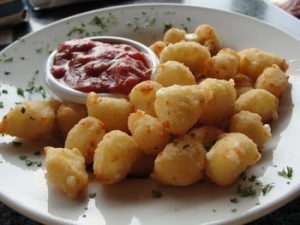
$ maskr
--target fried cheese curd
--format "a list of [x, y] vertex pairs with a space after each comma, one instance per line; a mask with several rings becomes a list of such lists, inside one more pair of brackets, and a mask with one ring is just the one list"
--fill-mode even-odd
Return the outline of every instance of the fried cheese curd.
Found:
[[50, 101], [40, 100], [35, 100], [31, 101], [25, 100], [19, 105], [14, 108], [6, 115], [2, 119], [0, 123], [0, 133], [27, 139], [37, 139], [52, 133], [54, 127], [56, 115], [55, 114], [55, 108]]
[[113, 184], [118, 182], [124, 179], [130, 171], [132, 167], [142, 154], [143, 153], [136, 142], [132, 137], [127, 134], [119, 130], [115, 130], [105, 134], [103, 138], [99, 143], [96, 149], [94, 156], [94, 162], [93, 166], [94, 172], [95, 177], [103, 184]]
[[132, 104], [128, 100], [124, 98], [104, 97], [97, 96], [95, 92], [91, 92], [87, 98], [86, 105], [89, 116], [95, 117], [100, 120], [104, 123], [105, 130], [109, 131], [114, 130], [120, 130], [126, 132], [128, 131], [127, 122], [128, 116], [132, 113], [134, 108]]
[[84, 156], [86, 164], [89, 164], [93, 162], [94, 154], [96, 148], [98, 144], [102, 139], [105, 133], [104, 125], [103, 122], [93, 117], [87, 117], [82, 119], [69, 131], [65, 141], [65, 148], [69, 149], [78, 148], [81, 153]]
[[278, 119], [278, 109], [279, 101], [274, 95], [267, 91], [263, 89], [252, 89], [243, 94], [239, 96], [235, 103], [235, 112], [239, 112], [243, 110], [248, 111], [259, 114], [261, 117], [263, 122], [266, 122]]
[[198, 85], [190, 86], [184, 86], [175, 85], [168, 87], [159, 89], [156, 94], [156, 99], [154, 105], [156, 114], [159, 120], [163, 123], [166, 128], [168, 132], [178, 135], [186, 133], [199, 119], [201, 114], [202, 109], [201, 104], [203, 100], [202, 94], [197, 86]]
[[211, 54], [212, 55], [213, 55], [217, 54], [221, 47], [221, 44], [217, 34], [214, 28], [211, 26], [207, 24], [201, 24], [194, 30], [194, 34], [198, 35], [197, 36], [197, 41], [204, 46], [206, 46], [209, 50]]
[[195, 78], [190, 69], [183, 64], [175, 61], [168, 61], [165, 63], [160, 64], [155, 75], [155, 81], [159, 83], [163, 86], [166, 87], [174, 85], [192, 85], [196, 84]]
[[240, 64], [239, 71], [244, 74], [248, 76], [249, 76], [254, 82], [257, 78], [263, 71], [266, 67], [269, 67], [275, 64], [284, 72], [288, 69], [288, 65], [284, 59], [280, 57], [270, 53], [262, 51], [262, 50], [254, 48], [247, 48], [249, 49], [244, 49], [238, 52], [238, 53], [240, 57]]
[[199, 85], [200, 89], [203, 94], [204, 98], [204, 102], [202, 105], [202, 112], [199, 121], [201, 124], [210, 125], [221, 125], [224, 121], [228, 120], [230, 116], [234, 113], [234, 107], [236, 99], [236, 92], [234, 88], [234, 84], [233, 80], [228, 81], [210, 78], [206, 78]]
[[254, 165], [261, 157], [256, 145], [252, 140], [245, 135], [240, 133], [229, 133], [221, 136], [221, 138], [215, 143], [207, 154], [207, 159], [206, 174], [209, 179], [213, 182], [221, 186], [226, 186], [231, 184], [238, 178], [240, 174], [244, 171], [250, 166]]
[[159, 57], [161, 52], [162, 52], [162, 51], [167, 45], [168, 44], [162, 41], [157, 41], [151, 45], [150, 46], [149, 48]]
[[268, 91], [278, 98], [280, 98], [284, 92], [287, 87], [288, 83], [288, 78], [289, 78], [277, 65], [273, 65], [270, 67], [268, 67], [264, 69], [264, 70], [259, 76], [256, 81], [255, 86], [257, 88], [264, 89]]
[[196, 78], [198, 78], [206, 74], [207, 69], [210, 57], [210, 53], [208, 49], [200, 44], [195, 42], [178, 42], [174, 44], [169, 44], [168, 46], [164, 48], [160, 54], [160, 63], [164, 63], [168, 61], [176, 61], [182, 63], [189, 68]]
[[259, 150], [263, 148], [264, 144], [271, 139], [272, 135], [271, 134], [271, 129], [269, 125], [267, 124], [263, 124], [261, 120], [261, 116], [256, 113], [254, 113], [247, 111], [242, 111], [240, 112], [235, 114], [230, 118], [229, 132], [238, 133], [242, 133], [249, 137], [251, 139], [256, 143]]
[[155, 160], [154, 169], [153, 168], [152, 178], [165, 185], [178, 186], [185, 186], [190, 185], [199, 181], [203, 179], [205, 174], [206, 162], [206, 152], [201, 143], [188, 135], [179, 138], [174, 140], [166, 146], [162, 152], [160, 152]]
[[234, 78], [237, 73], [239, 69], [239, 55], [234, 50], [227, 48], [223, 48], [225, 49], [222, 49], [214, 56], [210, 60], [206, 76], [209, 77], [213, 78], [229, 80], [230, 79], [234, 79]]
[[60, 105], [60, 106], [57, 111], [56, 115], [56, 119], [58, 126], [58, 128], [63, 138], [67, 138], [66, 137], [68, 133], [74, 125], [78, 123], [79, 121], [87, 116], [87, 110], [85, 105], [78, 104], [69, 102], [65, 102]]
[[165, 34], [163, 40], [166, 43], [176, 43], [184, 40], [186, 35], [186, 31], [182, 29], [176, 28], [172, 28], [168, 30]]
[[161, 122], [156, 118], [146, 114], [142, 111], [138, 111], [129, 115], [128, 122], [128, 126], [133, 138], [137, 142], [138, 146], [142, 149], [145, 154], [150, 154], [157, 155], [165, 146], [169, 141], [170, 136]]
[[55, 186], [65, 193], [69, 197], [74, 198], [78, 197], [86, 191], [88, 184], [88, 175], [86, 171], [85, 164], [85, 160], [81, 153], [78, 149], [74, 148], [75, 149], [60, 148], [46, 147], [44, 148], [45, 156], [45, 160], [46, 176], [48, 181]]
[[135, 110], [141, 110], [145, 112], [150, 115], [154, 116], [156, 115], [154, 107], [154, 104], [156, 96], [156, 91], [163, 87], [162, 86], [162, 85], [157, 82], [149, 80], [148, 81], [144, 81], [136, 85], [131, 91], [129, 95], [129, 99], [133, 106], [134, 106]]

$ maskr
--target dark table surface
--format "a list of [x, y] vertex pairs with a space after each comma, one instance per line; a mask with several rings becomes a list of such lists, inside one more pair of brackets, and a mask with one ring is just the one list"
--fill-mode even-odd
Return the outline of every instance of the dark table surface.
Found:
[[[159, 2], [167, 2], [189, 4], [198, 5], [211, 8], [223, 9], [223, 10], [236, 12], [257, 18], [273, 25], [291, 34], [300, 40], [300, 20], [288, 14], [284, 11], [266, 1], [258, 0], [194, 0], [148, 1], [137, 0], [111, 1], [99, 0], [99, 1], [80, 3], [75, 4], [71, 6], [67, 6], [51, 9], [35, 11], [29, 6], [28, 7], [29, 22], [18, 25], [13, 27], [14, 40], [28, 33], [39, 29], [50, 23], [66, 17], [90, 10], [110, 6], [123, 4]], [[267, 215], [248, 224], [251, 225], [256, 225], [260, 224], [277, 225], [282, 224], [293, 225], [300, 224], [300, 196], [290, 203], [268, 215]], [[17, 225], [21, 224], [30, 225], [36, 225], [40, 224], [14, 211], [0, 202], [0, 225]]]

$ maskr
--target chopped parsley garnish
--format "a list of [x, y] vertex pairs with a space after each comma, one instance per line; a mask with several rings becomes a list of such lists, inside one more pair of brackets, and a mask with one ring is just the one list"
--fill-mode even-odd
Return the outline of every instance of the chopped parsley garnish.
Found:
[[191, 18], [189, 17], [187, 17], [186, 20], [190, 22], [191, 22]]
[[152, 192], [152, 198], [161, 198], [162, 196], [162, 195], [161, 191], [160, 191], [153, 189]]
[[24, 94], [24, 90], [22, 88], [18, 88], [17, 90], [17, 94], [20, 96], [25, 97]]
[[165, 33], [174, 26], [171, 24], [173, 23], [167, 22], [165, 23], [164, 24], [164, 31], [163, 29], [164, 33]]
[[25, 162], [28, 167], [33, 165], [33, 161], [32, 161], [28, 159], [26, 159]]
[[252, 185], [244, 187], [241, 187], [241, 185], [238, 185], [237, 189], [237, 193], [242, 197], [254, 197], [256, 194], [256, 190], [253, 189]]
[[237, 210], [238, 209], [235, 208], [231, 209], [231, 212], [235, 213]]
[[[118, 20], [117, 19], [112, 13], [108, 13], [107, 15], [99, 17], [100, 16], [94, 16], [90, 22], [90, 24], [95, 25], [99, 28], [99, 31], [95, 32], [94, 35], [99, 35], [103, 33], [103, 32], [108, 30], [109, 27], [113, 25], [118, 24]], [[82, 26], [81, 24], [81, 28], [84, 28], [83, 24]]]
[[92, 23], [102, 28], [103, 29], [105, 29], [107, 26], [104, 21], [104, 19], [98, 16], [95, 16], [91, 21]]
[[41, 94], [43, 98], [44, 98], [48, 97], [46, 96], [46, 92], [43, 86], [39, 85], [41, 86], [36, 86], [35, 83], [36, 77], [39, 73], [39, 70], [36, 70], [34, 73], [34, 75], [30, 81], [29, 80], [28, 85], [26, 89], [24, 90], [27, 92], [31, 94], [35, 93], [39, 93]]
[[284, 168], [282, 171], [278, 172], [278, 175], [286, 178], [291, 179], [293, 175], [293, 168], [288, 166], [287, 165], [286, 171]]
[[20, 160], [25, 161], [26, 166], [30, 167], [31, 166], [36, 165], [37, 167], [41, 167], [42, 165], [42, 161], [38, 160], [39, 161], [33, 161], [29, 159], [28, 158], [26, 155], [21, 155], [19, 156]]
[[214, 212], [218, 211], [216, 209], [212, 209], [213, 213]]
[[43, 86], [39, 86], [38, 90], [44, 99], [47, 97], [45, 89], [44, 90]]
[[3, 89], [2, 92], [4, 94], [8, 94], [8, 91], [5, 89]]
[[174, 15], [176, 13], [173, 11], [166, 11], [162, 14], [167, 15]]
[[9, 62], [13, 62], [13, 57], [11, 57], [9, 58], [3, 59], [4, 64], [5, 63]]
[[271, 191], [274, 186], [273, 184], [265, 184], [267, 185], [263, 185], [261, 189], [264, 196]]
[[42, 161], [37, 161], [34, 163], [38, 166], [36, 167], [41, 167], [42, 165]]
[[67, 33], [67, 36], [70, 37], [73, 33], [77, 33], [82, 34], [86, 32], [86, 25], [82, 23], [80, 26], [74, 27]]
[[19, 156], [20, 160], [24, 160], [23, 161], [27, 159], [27, 156], [25, 155], [21, 155]]
[[20, 147], [22, 144], [22, 142], [14, 141], [11, 143], [16, 147]]
[[4, 105], [2, 101], [0, 103], [0, 109], [4, 108]]
[[4, 71], [4, 75], [9, 75], [12, 74], [8, 71]]
[[25, 60], [25, 57], [23, 55], [21, 58], [20, 56], [20, 60]]
[[91, 198], [91, 199], [96, 197], [96, 193], [89, 193], [89, 198]]
[[34, 50], [37, 51], [35, 52], [39, 54], [43, 52], [43, 48], [38, 48]]

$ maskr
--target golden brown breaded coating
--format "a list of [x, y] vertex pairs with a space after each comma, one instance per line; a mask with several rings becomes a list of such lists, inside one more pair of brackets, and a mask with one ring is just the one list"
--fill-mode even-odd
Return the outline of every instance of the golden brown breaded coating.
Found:
[[262, 51], [262, 50], [254, 48], [247, 48], [249, 49], [244, 49], [238, 52], [240, 56], [240, 72], [248, 76], [254, 81], [256, 81], [257, 77], [261, 74], [266, 67], [270, 67], [274, 64], [278, 65], [280, 69], [284, 72], [288, 69], [288, 65], [284, 59], [280, 57], [270, 53]]
[[148, 114], [154, 116], [156, 115], [154, 107], [154, 103], [156, 98], [156, 93], [161, 87], [162, 89], [162, 85], [157, 82], [149, 80], [148, 81], [144, 81], [136, 85], [131, 91], [129, 95], [129, 99], [132, 104], [136, 110], [138, 109], [144, 111]]
[[259, 114], [262, 118], [262, 121], [265, 122], [278, 119], [278, 106], [279, 102], [277, 98], [269, 92], [263, 89], [252, 89], [243, 94], [239, 96], [235, 103], [235, 112], [239, 112], [243, 110], [248, 111]]
[[104, 125], [103, 122], [93, 117], [87, 117], [80, 120], [69, 132], [66, 138], [65, 143], [65, 148], [70, 149], [76, 148], [80, 150], [81, 154], [84, 156], [86, 164], [92, 163], [94, 157], [94, 153], [96, 148], [98, 144], [102, 139], [105, 133]]
[[128, 127], [131, 132], [133, 137], [137, 143], [140, 149], [142, 149], [145, 154], [149, 154], [156, 155], [162, 150], [169, 141], [169, 134], [166, 130], [162, 123], [155, 117], [146, 114], [142, 111], [138, 111], [129, 115], [128, 122]]
[[74, 149], [59, 148], [49, 147], [45, 147], [44, 150], [46, 155], [45, 160], [45, 164], [47, 175], [47, 180], [52, 184], [57, 187], [65, 193], [66, 193], [68, 197], [75, 198], [79, 196], [86, 191], [88, 184], [88, 175], [85, 169], [85, 160], [78, 149], [74, 148]]
[[206, 153], [201, 143], [187, 135], [173, 141], [166, 146], [163, 151], [159, 154], [155, 160], [154, 171], [153, 169], [152, 177], [160, 183], [167, 185], [178, 186], [187, 186], [197, 182], [204, 178], [205, 171], [206, 157]]
[[206, 73], [210, 57], [210, 53], [206, 47], [199, 44], [195, 42], [179, 42], [177, 43], [168, 45], [166, 48], [164, 48], [160, 55], [160, 63], [163, 63], [169, 61], [177, 61], [184, 64], [185, 66], [189, 67], [189, 68], [196, 78], [196, 79], [200, 77]]
[[88, 115], [97, 118], [103, 122], [105, 127], [105, 131], [118, 130], [128, 132], [127, 122], [128, 116], [132, 113], [134, 108], [132, 104], [128, 100], [124, 98], [104, 97], [97, 96], [95, 93], [91, 92], [88, 96], [86, 105], [87, 107]]
[[51, 134], [54, 127], [55, 119], [55, 110], [49, 102], [44, 100], [36, 100], [30, 101], [26, 100], [19, 105], [14, 108], [4, 117], [0, 123], [0, 133], [27, 139], [36, 139]]
[[166, 87], [174, 85], [192, 85], [196, 84], [196, 82], [194, 76], [191, 72], [190, 69], [183, 64], [179, 62], [173, 61], [167, 61], [167, 62], [160, 64], [157, 71], [155, 75], [155, 80], [163, 86]]
[[118, 130], [114, 130], [104, 135], [103, 139], [100, 142], [95, 152], [93, 168], [95, 177], [103, 184], [113, 184], [119, 182], [125, 178], [129, 172], [130, 172], [131, 168], [143, 153], [138, 147], [137, 143], [132, 137], [127, 134], [123, 132]]
[[199, 89], [198, 85], [190, 86], [182, 86], [175, 85], [168, 87], [159, 89], [156, 94], [156, 100], [154, 104], [157, 117], [164, 125], [169, 132], [175, 134], [183, 134], [187, 132], [198, 120], [201, 114], [201, 106], [203, 99], [202, 95]]
[[251, 139], [257, 144], [259, 150], [263, 148], [264, 144], [272, 138], [270, 126], [267, 124], [264, 125], [261, 121], [261, 117], [258, 114], [247, 111], [241, 111], [241, 112], [234, 114], [231, 118], [229, 128], [229, 132], [238, 133], [242, 133], [246, 135]]
[[226, 186], [231, 184], [236, 181], [240, 174], [250, 166], [254, 165], [261, 157], [256, 145], [252, 140], [245, 135], [240, 133], [229, 133], [225, 134], [215, 143], [207, 154], [207, 161], [206, 174], [211, 181], [221, 186]]
[[265, 68], [261, 75], [257, 78], [255, 85], [256, 88], [259, 88], [264, 89], [268, 91], [278, 98], [280, 98], [286, 89], [288, 84], [288, 77], [277, 65], [273, 65], [270, 67]]

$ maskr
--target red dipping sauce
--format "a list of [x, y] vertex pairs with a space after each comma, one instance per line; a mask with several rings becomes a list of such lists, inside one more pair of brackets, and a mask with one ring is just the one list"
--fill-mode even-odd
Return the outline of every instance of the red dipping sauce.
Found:
[[59, 46], [51, 68], [51, 72], [54, 77], [62, 80], [73, 89], [83, 92], [110, 93], [129, 94], [132, 88], [137, 84], [143, 81], [150, 79], [151, 73], [151, 62], [145, 54], [133, 46], [126, 44], [105, 43], [88, 39], [75, 39], [64, 42]]

